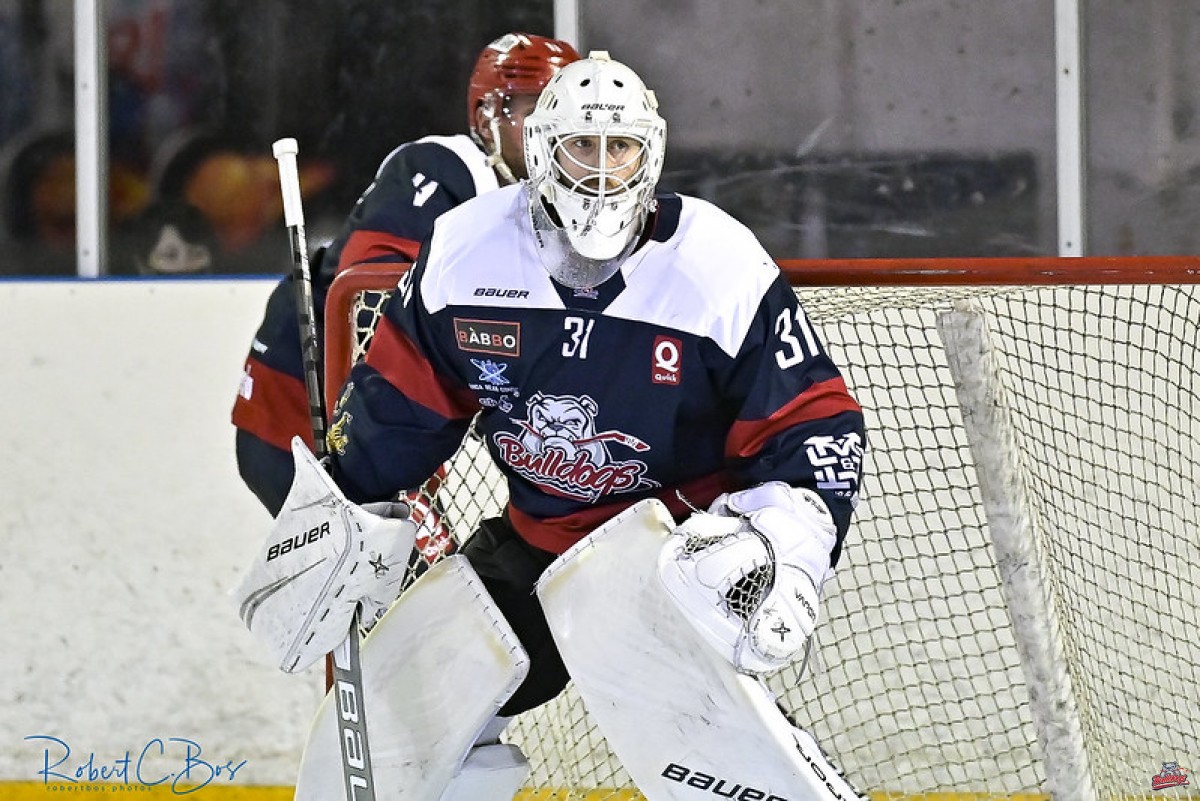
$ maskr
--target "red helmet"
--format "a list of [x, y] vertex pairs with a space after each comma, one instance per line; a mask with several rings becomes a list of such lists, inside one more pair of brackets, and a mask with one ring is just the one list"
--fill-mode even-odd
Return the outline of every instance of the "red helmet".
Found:
[[525, 33], [509, 33], [488, 44], [479, 55], [470, 79], [468, 91], [468, 119], [471, 130], [475, 129], [475, 109], [492, 97], [501, 98], [517, 94], [539, 94], [545, 85], [562, 66], [581, 59], [578, 53], [568, 42]]

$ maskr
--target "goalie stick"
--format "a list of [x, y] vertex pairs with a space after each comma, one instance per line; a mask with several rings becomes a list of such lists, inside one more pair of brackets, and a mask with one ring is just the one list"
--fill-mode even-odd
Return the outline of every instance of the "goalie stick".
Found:
[[[308, 256], [297, 163], [298, 143], [294, 138], [283, 138], [273, 143], [273, 154], [278, 164], [285, 222], [289, 232], [299, 329], [315, 456], [320, 460], [327, 456], [325, 407], [321, 381], [322, 357], [317, 332], [310, 265]], [[342, 770], [347, 801], [375, 801], [375, 788], [369, 755], [365, 700], [359, 655], [359, 622], [356, 616], [350, 627], [346, 638], [327, 663], [327, 683], [334, 687], [339, 715]]]

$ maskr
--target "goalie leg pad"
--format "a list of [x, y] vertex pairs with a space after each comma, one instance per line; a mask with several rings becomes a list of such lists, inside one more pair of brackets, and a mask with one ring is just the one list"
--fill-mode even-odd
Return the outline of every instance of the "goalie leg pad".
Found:
[[651, 801], [694, 801], [702, 788], [724, 796], [780, 801], [849, 801], [857, 797], [806, 736], [783, 716], [763, 681], [741, 673], [711, 647], [682, 614], [657, 577], [657, 557], [675, 524], [663, 504], [652, 500], [633, 506], [566, 552], [543, 576], [537, 589], [559, 649], [583, 701], [642, 793]]
[[[363, 641], [361, 651], [363, 700], [376, 801], [437, 801], [501, 706], [526, 676], [528, 657], [464, 556], [455, 555], [442, 560], [406, 590]], [[345, 796], [341, 757], [342, 718], [345, 708], [332, 691], [320, 705], [305, 747], [295, 794], [295, 801], [324, 801]], [[481, 763], [495, 767], [503, 761], [493, 753]]]
[[459, 771], [454, 776], [441, 797], [440, 801], [511, 801], [529, 774], [529, 764], [520, 748], [515, 745], [498, 743], [472, 748]]

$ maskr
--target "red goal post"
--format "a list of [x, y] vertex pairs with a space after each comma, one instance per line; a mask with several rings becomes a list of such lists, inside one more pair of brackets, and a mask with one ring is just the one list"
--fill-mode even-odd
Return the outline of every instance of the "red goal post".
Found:
[[[1200, 649], [1178, 640], [1200, 617], [1200, 376], [1195, 365], [1200, 344], [1200, 256], [792, 260], [779, 261], [867, 414], [869, 451], [864, 496], [835, 580], [827, 590], [816, 655], [804, 672], [787, 668], [769, 679], [783, 706], [816, 737], [856, 785], [877, 797], [986, 798], [1039, 794], [1072, 799], [1151, 797], [1151, 778], [1169, 761], [1188, 771], [1200, 769]], [[637, 798], [627, 778], [570, 688], [561, 698], [518, 719], [506, 735], [525, 749], [534, 770], [522, 799]], [[326, 391], [331, 408], [353, 359], [360, 357], [386, 293], [395, 287], [405, 266], [365, 264], [337, 277], [326, 304]], [[468, 535], [480, 518], [499, 512], [507, 496], [480, 443], [469, 441], [449, 464], [437, 495], [457, 536]]]

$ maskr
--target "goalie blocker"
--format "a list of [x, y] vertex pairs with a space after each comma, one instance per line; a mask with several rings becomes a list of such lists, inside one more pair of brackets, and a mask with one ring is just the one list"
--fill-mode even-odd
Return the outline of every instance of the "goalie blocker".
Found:
[[277, 666], [285, 672], [300, 672], [334, 649], [344, 638], [361, 603], [365, 628], [369, 628], [400, 593], [418, 527], [408, 519], [408, 507], [401, 503], [371, 504], [365, 507], [350, 503], [299, 437], [291, 440], [295, 471], [292, 486], [273, 527], [240, 585], [231, 592], [245, 626], [268, 647]]
[[[286, 672], [300, 672], [332, 649], [336, 673], [356, 674], [357, 681], [335, 681], [315, 716], [301, 763], [295, 798], [299, 801], [351, 797], [461, 801], [512, 798], [528, 773], [528, 764], [518, 747], [497, 742], [506, 720], [496, 714], [526, 677], [530, 664], [524, 649], [465, 556], [449, 556], [430, 569], [397, 600], [418, 528], [404, 503], [351, 504], [298, 436], [291, 441], [295, 470], [290, 492], [270, 532], [241, 584], [232, 593], [246, 625], [269, 649], [278, 667]], [[358, 649], [356, 638], [343, 638], [361, 604], [367, 636]], [[428, 684], [434, 675], [441, 690], [413, 691]], [[364, 717], [371, 721], [369, 738], [364, 730]]]

